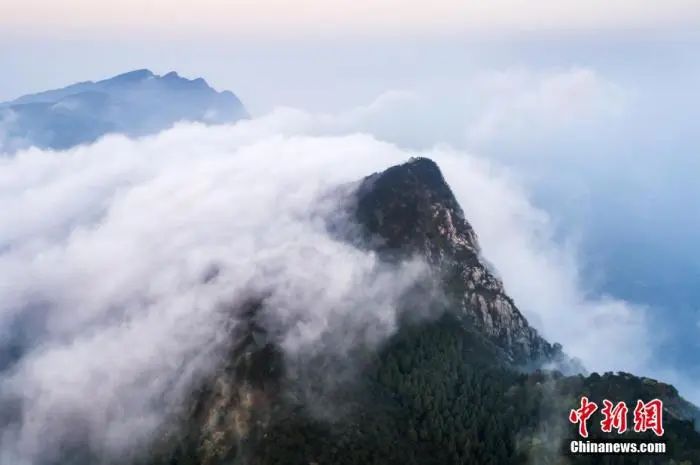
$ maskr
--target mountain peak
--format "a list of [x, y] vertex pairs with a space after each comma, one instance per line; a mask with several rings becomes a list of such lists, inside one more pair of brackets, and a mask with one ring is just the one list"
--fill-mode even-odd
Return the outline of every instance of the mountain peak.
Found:
[[151, 78], [155, 76], [153, 72], [148, 69], [139, 69], [117, 75], [113, 77], [99, 81], [103, 83], [108, 81], [115, 82], [136, 82]]
[[0, 153], [11, 152], [33, 145], [42, 148], [66, 149], [81, 143], [90, 143], [107, 133], [120, 133], [132, 136], [151, 134], [168, 128], [178, 121], [196, 121], [208, 123], [230, 123], [249, 116], [238, 98], [232, 92], [218, 92], [207, 84], [203, 78], [187, 79], [172, 71], [160, 77], [148, 69], [138, 69], [95, 82], [87, 81], [61, 88], [23, 96], [13, 101], [0, 104], [0, 111], [12, 115], [6, 129], [6, 136], [0, 147]]
[[412, 171], [422, 178], [427, 182], [432, 182], [445, 183], [441, 170], [434, 161], [426, 157], [419, 157], [411, 157], [404, 165], [398, 165], [399, 168], [403, 167]]
[[437, 164], [428, 158], [416, 157], [405, 163], [365, 177], [357, 191], [356, 217], [364, 232], [367, 245], [392, 260], [415, 256], [423, 257], [434, 269], [445, 286], [445, 292], [456, 314], [469, 326], [473, 326], [503, 350], [509, 360], [517, 364], [535, 366], [547, 362], [556, 362], [564, 372], [578, 368], [562, 355], [558, 344], [552, 345], [539, 336], [506, 293], [502, 283], [491, 271], [481, 256], [476, 234], [469, 223]]
[[405, 163], [391, 167], [380, 173], [375, 173], [376, 177], [380, 177], [390, 182], [399, 181], [405, 183], [411, 183], [436, 190], [443, 194], [447, 195], [448, 190], [450, 195], [452, 194], [446, 182], [438, 165], [431, 159], [424, 157], [412, 157]]
[[358, 216], [360, 221], [371, 235], [383, 238], [382, 249], [402, 250], [413, 254], [418, 250], [432, 262], [438, 260], [444, 246], [454, 246], [457, 242], [472, 251], [479, 250], [475, 233], [464, 217], [462, 210], [436, 163], [428, 158], [415, 157], [403, 164], [394, 166], [364, 178], [358, 192]]

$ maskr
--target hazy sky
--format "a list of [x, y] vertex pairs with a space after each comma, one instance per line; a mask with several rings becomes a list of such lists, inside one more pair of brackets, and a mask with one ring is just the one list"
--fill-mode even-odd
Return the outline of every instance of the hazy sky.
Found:
[[214, 34], [229, 37], [253, 36], [276, 37], [348, 34], [386, 35], [395, 33], [437, 35], [471, 32], [494, 34], [533, 30], [562, 31], [581, 30], [689, 28], [696, 26], [700, 17], [697, 0], [548, 0], [492, 0], [488, 2], [456, 0], [436, 0], [429, 2], [397, 0], [307, 0], [303, 1], [277, 0], [201, 0], [196, 2], [179, 0], [100, 0], [5, 0], [0, 6], [0, 27], [7, 33], [25, 36], [120, 36], [126, 31], [148, 35], [165, 34], [175, 36], [190, 36], [194, 34]]
[[255, 113], [266, 112], [278, 104], [331, 109], [370, 99], [392, 87], [411, 85], [443, 86], [446, 80], [460, 81], [470, 70], [491, 66], [531, 66], [534, 60], [559, 66], [586, 65], [593, 61], [620, 67], [619, 60], [636, 64], [673, 58], [678, 44], [696, 43], [700, 26], [700, 0], [495, 0], [487, 1], [436, 0], [429, 2], [390, 0], [247, 0], [243, 1], [201, 0], [197, 2], [178, 0], [5, 0], [0, 3], [0, 70], [0, 101], [28, 92], [65, 85], [77, 80], [98, 79], [130, 69], [149, 68], [163, 73], [176, 68], [181, 74], [205, 77], [216, 86], [235, 90]]

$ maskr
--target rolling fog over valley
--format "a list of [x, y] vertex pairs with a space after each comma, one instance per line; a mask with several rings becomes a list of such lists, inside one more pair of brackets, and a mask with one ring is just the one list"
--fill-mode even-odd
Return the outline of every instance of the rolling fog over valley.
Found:
[[[532, 11], [508, 0], [481, 7], [440, 0], [429, 10], [413, 1], [402, 6], [401, 22], [391, 1], [329, 6], [310, 0], [296, 7], [272, 0], [257, 6], [206, 0], [198, 10], [180, 3], [103, 5], [104, 11], [84, 1], [63, 2], [74, 14], [64, 18], [40, 0], [0, 8], [0, 66], [13, 71], [0, 74], [0, 430], [0, 465], [449, 464], [547, 465], [634, 464], [684, 465], [700, 463], [700, 293], [700, 254], [694, 241], [700, 231], [698, 103], [700, 4], [674, 0], [663, 6], [646, 2], [572, 2], [565, 8], [540, 0]], [[658, 455], [586, 455], [567, 451], [571, 440], [663, 444], [667, 451]], [[600, 418], [604, 399], [629, 405], [629, 429], [619, 434], [605, 430]], [[662, 401], [664, 434], [638, 430], [639, 401]], [[588, 423], [590, 438], [583, 437], [574, 420], [586, 397], [601, 406]]]

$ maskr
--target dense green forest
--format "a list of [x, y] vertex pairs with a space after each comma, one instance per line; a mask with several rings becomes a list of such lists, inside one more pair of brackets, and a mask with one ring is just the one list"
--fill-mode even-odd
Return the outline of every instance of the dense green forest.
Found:
[[[678, 394], [666, 385], [623, 374], [613, 374], [569, 377], [541, 372], [526, 374], [517, 372], [491, 356], [495, 348], [447, 315], [435, 322], [405, 328], [393, 338], [367, 367], [364, 379], [355, 394], [362, 397], [351, 413], [335, 420], [313, 420], [301, 406], [275, 421], [251, 450], [249, 461], [258, 464], [363, 464], [478, 464], [483, 465], [516, 464], [700, 464], [700, 439], [691, 422], [667, 416], [664, 422], [668, 454], [661, 456], [571, 456], [566, 453], [565, 441], [577, 438], [575, 426], [568, 423], [567, 415], [584, 393], [593, 399], [604, 397], [631, 402], [637, 398], [666, 397], [670, 399]], [[655, 439], [644, 434], [628, 433], [622, 436], [630, 440]], [[594, 421], [590, 421], [591, 437], [604, 437]]]

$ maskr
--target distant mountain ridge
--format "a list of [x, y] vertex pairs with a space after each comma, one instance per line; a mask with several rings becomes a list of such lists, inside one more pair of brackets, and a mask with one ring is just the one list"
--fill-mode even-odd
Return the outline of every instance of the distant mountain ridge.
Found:
[[215, 91], [203, 78], [189, 79], [182, 77], [173, 71], [161, 76], [147, 69], [140, 69], [95, 82], [89, 81], [73, 84], [63, 88], [25, 95], [11, 101], [0, 104], [0, 152], [11, 152], [31, 146], [47, 149], [66, 149], [79, 144], [92, 142], [106, 133], [120, 133], [132, 136], [151, 134], [167, 128], [179, 121], [193, 121], [216, 124], [233, 122], [250, 116], [236, 95], [229, 91]]

